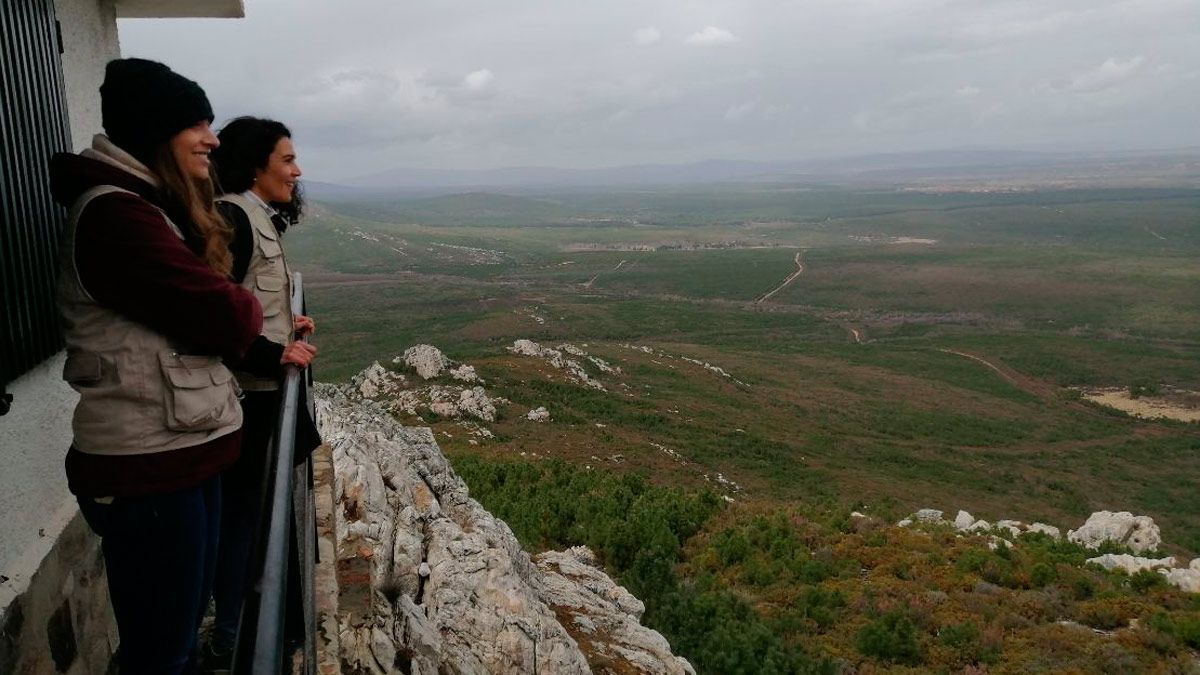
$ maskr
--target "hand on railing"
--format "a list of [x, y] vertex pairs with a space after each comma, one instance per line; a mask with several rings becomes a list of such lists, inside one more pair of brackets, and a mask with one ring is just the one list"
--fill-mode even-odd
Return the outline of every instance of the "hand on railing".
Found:
[[315, 323], [311, 317], [300, 314], [294, 315], [294, 331], [297, 336], [301, 338], [309, 336], [315, 332]]
[[301, 341], [292, 341], [285, 347], [280, 363], [286, 365], [290, 364], [295, 365], [301, 369], [307, 368], [316, 355], [318, 351], [317, 347], [309, 343]]

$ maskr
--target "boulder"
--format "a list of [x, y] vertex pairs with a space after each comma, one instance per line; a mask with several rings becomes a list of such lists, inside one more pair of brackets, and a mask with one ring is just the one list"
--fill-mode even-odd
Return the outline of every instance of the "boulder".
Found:
[[992, 529], [992, 524], [985, 520], [981, 519], [971, 524], [967, 529], [969, 532], [985, 532]]
[[924, 523], [939, 523], [943, 522], [943, 511], [926, 508], [918, 510], [912, 517], [917, 521]]
[[1068, 540], [1092, 549], [1098, 548], [1102, 543], [1108, 541], [1127, 546], [1136, 553], [1155, 551], [1162, 542], [1159, 528], [1149, 516], [1135, 516], [1129, 512], [1121, 512], [1099, 511], [1092, 514], [1080, 528], [1068, 532]]
[[477, 374], [473, 366], [463, 364], [457, 367], [452, 368], [448, 371], [451, 377], [456, 380], [471, 383], [482, 381]]
[[1200, 593], [1200, 558], [1193, 559], [1188, 568], [1170, 569], [1160, 569], [1159, 572], [1165, 576], [1168, 583], [1188, 593]]
[[1023, 524], [1019, 521], [1007, 519], [1003, 519], [996, 522], [995, 527], [1000, 529], [1007, 530], [1011, 535], [1016, 536], [1020, 535], [1022, 532]]
[[526, 415], [526, 419], [536, 422], [543, 422], [550, 421], [551, 416], [548, 410], [543, 406], [530, 410]]
[[403, 354], [403, 362], [408, 366], [414, 368], [419, 376], [426, 380], [434, 378], [440, 375], [450, 366], [450, 362], [440, 350], [432, 345], [418, 344], [407, 349]]
[[1058, 527], [1038, 522], [1036, 522], [1029, 526], [1027, 532], [1032, 533], [1043, 533], [1055, 539], [1061, 539], [1061, 531]]
[[959, 510], [957, 514], [954, 523], [957, 530], [968, 530], [975, 521], [972, 515], [964, 510]]
[[458, 408], [463, 415], [473, 417], [482, 421], [495, 422], [496, 409], [494, 404], [482, 387], [476, 386], [469, 389], [462, 389], [458, 403]]
[[1108, 570], [1120, 569], [1130, 574], [1143, 570], [1150, 570], [1158, 568], [1173, 568], [1175, 564], [1175, 557], [1169, 557], [1158, 559], [1139, 557], [1126, 554], [1111, 554], [1111, 553], [1088, 559], [1087, 563], [1096, 564]]

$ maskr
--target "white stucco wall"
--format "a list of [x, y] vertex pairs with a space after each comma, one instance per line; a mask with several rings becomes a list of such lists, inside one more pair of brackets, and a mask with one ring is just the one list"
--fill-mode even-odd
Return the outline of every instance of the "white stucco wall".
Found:
[[78, 397], [61, 378], [65, 354], [61, 353], [8, 385], [7, 391], [14, 396], [12, 410], [0, 419], [0, 453], [4, 466], [0, 474], [0, 530], [0, 574], [10, 579], [0, 585], [0, 599], [4, 599], [5, 590], [22, 592], [21, 584], [27, 581], [76, 509], [74, 500], [67, 490], [63, 461], [72, 439], [70, 424], [71, 414]]
[[90, 146], [93, 134], [102, 132], [99, 87], [103, 80], [105, 66], [109, 60], [121, 57], [116, 18], [116, 10], [112, 0], [55, 0], [56, 15], [62, 27], [64, 51], [62, 55], [65, 88], [68, 104], [68, 113], [74, 150], [78, 151]]

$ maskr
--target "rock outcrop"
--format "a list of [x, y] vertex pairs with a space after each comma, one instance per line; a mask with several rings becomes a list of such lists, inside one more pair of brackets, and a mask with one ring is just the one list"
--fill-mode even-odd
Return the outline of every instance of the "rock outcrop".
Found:
[[[1092, 514], [1078, 530], [1068, 531], [1068, 541], [1093, 549], [1099, 548], [1105, 541], [1127, 546], [1137, 553], [1156, 550], [1162, 542], [1159, 529], [1151, 517], [1135, 516], [1128, 512], [1099, 511]], [[985, 520], [977, 520], [967, 511], [959, 509], [952, 524], [943, 518], [943, 512], [937, 509], [923, 508], [896, 523], [900, 527], [911, 527], [915, 525], [952, 526], [960, 532], [988, 534], [987, 547], [992, 550], [1012, 546], [1018, 537], [1036, 533], [1059, 539], [1063, 536], [1059, 527], [1038, 522], [1027, 525], [1018, 520], [1002, 519], [993, 524]], [[1166, 577], [1168, 583], [1190, 593], [1200, 593], [1200, 558], [1193, 560], [1188, 568], [1176, 568], [1175, 557], [1150, 558], [1124, 554], [1106, 554], [1086, 560], [1109, 570], [1120, 569], [1130, 574], [1143, 570], [1155, 570]]]
[[526, 419], [536, 422], [545, 422], [550, 421], [551, 416], [548, 410], [543, 406], [538, 406], [540, 407], [531, 410], [525, 415]]
[[1093, 549], [1108, 541], [1127, 546], [1136, 553], [1155, 551], [1162, 542], [1160, 531], [1153, 519], [1147, 516], [1135, 516], [1129, 512], [1098, 511], [1093, 513], [1079, 529], [1068, 531], [1068, 540]]
[[1087, 563], [1096, 564], [1108, 570], [1121, 569], [1131, 574], [1144, 570], [1150, 570], [1162, 568], [1174, 568], [1176, 561], [1174, 557], [1168, 557], [1157, 559], [1139, 557], [1126, 554], [1104, 554], [1104, 555], [1088, 559]]
[[1200, 557], [1192, 560], [1188, 568], [1172, 569], [1160, 569], [1159, 572], [1165, 576], [1168, 582], [1186, 592], [1193, 593], [1200, 593]]
[[[351, 378], [349, 386], [342, 392], [352, 398], [375, 401], [387, 406], [391, 411], [416, 416], [425, 409], [441, 417], [452, 419], [472, 419], [484, 422], [493, 422], [496, 418], [496, 405], [505, 401], [490, 397], [482, 386], [467, 387], [458, 385], [430, 384], [410, 389], [407, 378], [403, 374], [390, 371], [377, 361]], [[452, 364], [437, 348], [427, 345], [418, 345], [406, 351], [404, 357], [396, 357], [393, 362], [403, 362], [413, 366], [421, 377], [436, 377], [447, 371], [455, 379], [473, 382], [480, 382], [472, 366], [462, 365], [448, 371], [438, 363]]]
[[403, 363], [416, 371], [419, 376], [426, 380], [432, 379], [441, 375], [451, 364], [449, 359], [436, 347], [426, 344], [419, 344], [406, 349], [402, 356]]
[[[583, 350], [573, 345], [567, 344], [560, 345], [557, 349], [543, 346], [530, 340], [524, 339], [517, 339], [507, 350], [515, 354], [542, 359], [553, 368], [564, 371], [569, 379], [583, 385], [600, 390], [605, 390], [603, 383], [591, 377], [583, 366], [576, 360], [567, 356], [573, 356], [592, 359]], [[617, 372], [601, 360], [595, 359], [593, 363], [604, 372]]]
[[665, 638], [640, 624], [641, 603], [602, 572], [587, 549], [545, 553], [531, 560], [508, 527], [474, 501], [439, 449], [428, 429], [405, 427], [397, 423], [383, 404], [348, 397], [344, 390], [326, 385], [319, 387], [316, 401], [321, 432], [332, 450], [336, 476], [337, 566], [340, 578], [339, 616], [343, 671], [361, 673], [477, 673], [481, 674], [629, 672], [681, 675], [695, 672], [684, 659], [672, 655]]
[[351, 378], [350, 384], [359, 396], [370, 399], [382, 399], [393, 395], [406, 386], [407, 381], [404, 375], [387, 370], [377, 360], [365, 369]]

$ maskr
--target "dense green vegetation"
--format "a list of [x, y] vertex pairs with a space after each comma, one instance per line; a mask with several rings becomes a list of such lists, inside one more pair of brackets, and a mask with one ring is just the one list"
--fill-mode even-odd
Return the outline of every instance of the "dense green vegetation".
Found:
[[807, 673], [834, 672], [832, 666], [785, 642], [746, 602], [727, 589], [709, 582], [679, 578], [675, 572], [683, 545], [720, 509], [721, 499], [709, 491], [696, 494], [652, 485], [637, 474], [614, 475], [582, 469], [559, 461], [541, 463], [507, 462], [486, 463], [471, 455], [454, 456], [455, 467], [471, 487], [473, 496], [508, 523], [524, 544], [534, 551], [584, 544], [600, 554], [619, 580], [648, 605], [644, 620], [661, 631], [704, 672], [755, 673]]
[[[637, 474], [614, 474], [561, 462], [488, 461], [470, 453], [451, 457], [476, 499], [509, 524], [526, 547], [537, 550], [584, 544], [596, 551], [616, 577], [648, 605], [644, 621], [661, 632], [704, 673], [784, 673], [837, 672], [841, 666], [864, 663], [946, 672], [973, 665], [995, 667], [999, 673], [1077, 668], [1084, 672], [1149, 672], [1161, 667], [1186, 668], [1200, 635], [1200, 599], [1168, 588], [1160, 575], [1146, 571], [1132, 576], [1083, 566], [1093, 552], [1037, 533], [989, 551], [982, 536], [958, 538], [947, 527], [916, 533], [886, 527], [875, 518], [851, 519], [825, 509], [780, 508], [764, 511], [723, 509], [716, 494], [657, 486]], [[1145, 624], [1112, 644], [1100, 644], [1092, 630], [1111, 631], [1128, 626], [1133, 619]]]
[[[1200, 390], [1200, 190], [1128, 190], [950, 194], [730, 185], [703, 192], [646, 191], [501, 197], [478, 194], [332, 206], [288, 235], [289, 254], [306, 276], [310, 309], [318, 319], [319, 379], [341, 380], [416, 343], [429, 343], [477, 367], [491, 393], [508, 399], [487, 441], [472, 446], [449, 420], [435, 420], [443, 445], [481, 503], [508, 522], [531, 551], [587, 543], [613, 574], [647, 603], [646, 618], [704, 673], [837, 671], [885, 672], [1187, 672], [1199, 646], [1200, 604], [1164, 585], [1159, 574], [1126, 576], [1084, 567], [1087, 551], [1042, 537], [1024, 537], [1010, 550], [939, 528], [913, 533], [885, 525], [923, 506], [1075, 527], [1094, 509], [1129, 510], [1156, 518], [1170, 553], [1185, 560], [1200, 553], [1200, 501], [1194, 497], [1200, 430], [1195, 423], [1140, 419], [1085, 401], [1076, 387], [1105, 387], [1156, 401], [1177, 390]], [[580, 345], [622, 370], [611, 375], [584, 364], [606, 390], [584, 388], [538, 362], [504, 350], [517, 338]], [[551, 424], [526, 424], [523, 412], [541, 404], [552, 410]], [[764, 303], [754, 302], [793, 273], [801, 249], [804, 272]], [[728, 378], [687, 359], [720, 367]]]

